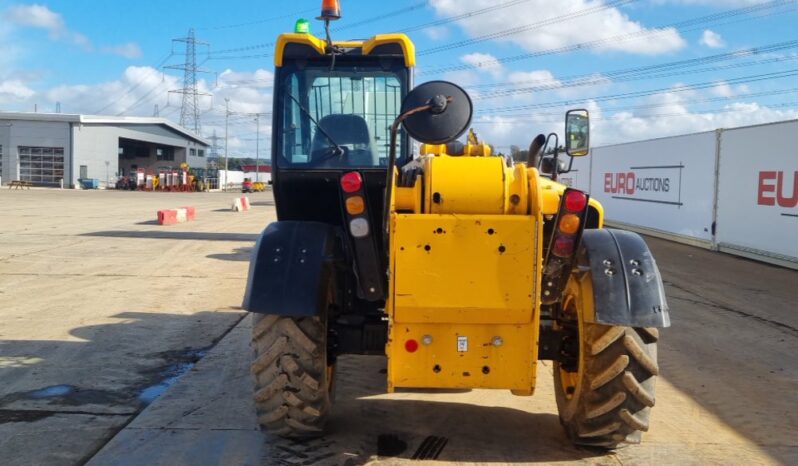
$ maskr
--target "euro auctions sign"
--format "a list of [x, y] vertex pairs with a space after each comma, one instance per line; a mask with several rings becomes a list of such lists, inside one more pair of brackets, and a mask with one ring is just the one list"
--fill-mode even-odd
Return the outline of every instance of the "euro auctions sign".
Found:
[[703, 133], [594, 148], [592, 155], [591, 195], [604, 205], [606, 221], [624, 226], [638, 227], [686, 239], [710, 246], [712, 241], [715, 157], [717, 137], [715, 131]]
[[[798, 170], [792, 173], [781, 171], [760, 171], [758, 178], [757, 203], [761, 206], [772, 206], [787, 209], [795, 209], [798, 205]], [[789, 212], [782, 212], [782, 215], [789, 216], [798, 216], [798, 213], [793, 213]]]
[[798, 120], [722, 131], [719, 166], [718, 211], [717, 218], [718, 230], [716, 240], [720, 249], [758, 254], [788, 261], [798, 261], [798, 176]]
[[633, 166], [626, 171], [618, 172], [604, 172], [604, 192], [612, 195], [616, 199], [624, 199], [632, 201], [682, 205], [680, 197], [681, 191], [681, 173], [685, 166], [681, 164], [675, 165]]

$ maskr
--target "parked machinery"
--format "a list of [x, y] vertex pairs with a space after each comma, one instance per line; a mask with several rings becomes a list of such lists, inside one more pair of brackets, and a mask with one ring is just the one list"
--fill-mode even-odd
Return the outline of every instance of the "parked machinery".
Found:
[[[272, 148], [275, 199], [278, 219], [264, 230], [254, 254], [243, 307], [254, 313], [252, 370], [259, 423], [270, 432], [291, 437], [320, 435], [330, 414], [337, 356], [344, 354], [386, 354], [388, 391], [407, 387], [508, 389], [517, 395], [533, 395], [539, 360], [553, 360], [554, 383], [561, 422], [574, 443], [612, 448], [637, 441], [648, 428], [658, 370], [656, 352], [659, 328], [670, 324], [660, 273], [646, 243], [637, 234], [603, 228], [603, 208], [585, 193], [552, 180], [561, 169], [555, 153], [548, 178], [527, 163], [511, 163], [474, 138], [464, 145], [455, 141], [470, 125], [472, 105], [466, 92], [452, 83], [436, 81], [412, 89], [411, 70], [415, 63], [413, 43], [403, 34], [378, 35], [364, 41], [335, 42], [311, 36], [306, 22], [299, 22], [295, 33], [279, 35], [276, 45]], [[586, 111], [571, 111], [566, 117], [565, 150], [570, 157], [589, 153], [589, 119]], [[323, 1], [325, 25], [341, 16], [336, 1]], [[421, 155], [411, 156], [411, 138], [422, 143]]]

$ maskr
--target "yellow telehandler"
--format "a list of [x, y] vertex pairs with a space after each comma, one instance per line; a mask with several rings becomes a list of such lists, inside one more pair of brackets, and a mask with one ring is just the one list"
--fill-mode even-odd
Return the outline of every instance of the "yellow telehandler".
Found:
[[[344, 354], [387, 355], [387, 391], [408, 387], [506, 389], [521, 396], [534, 394], [539, 360], [552, 360], [559, 419], [574, 443], [610, 448], [640, 441], [655, 402], [658, 329], [671, 324], [659, 270], [644, 240], [634, 233], [603, 228], [603, 207], [584, 192], [556, 183], [557, 175], [568, 170], [554, 143], [552, 155], [540, 150], [547, 137], [535, 138], [528, 163], [512, 163], [472, 135], [464, 144], [456, 140], [471, 126], [472, 104], [467, 92], [454, 84], [435, 80], [413, 88], [414, 45], [404, 34], [382, 34], [363, 41], [332, 41], [328, 23], [341, 17], [337, 1], [324, 0], [322, 12], [327, 38], [311, 35], [308, 21], [298, 20], [295, 32], [279, 35], [276, 45], [272, 139], [273, 187], [278, 220], [264, 230], [253, 253], [244, 305], [253, 314], [252, 363], [258, 419], [265, 430], [286, 437], [320, 436], [331, 412], [337, 356]], [[564, 150], [570, 158], [589, 154], [589, 116], [583, 109], [567, 112]]]

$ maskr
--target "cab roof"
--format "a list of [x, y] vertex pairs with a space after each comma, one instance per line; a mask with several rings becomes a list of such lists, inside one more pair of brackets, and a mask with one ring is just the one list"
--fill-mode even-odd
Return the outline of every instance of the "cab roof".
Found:
[[[405, 67], [415, 67], [415, 46], [407, 35], [400, 33], [376, 35], [367, 40], [333, 41], [333, 44], [345, 50], [347, 55], [380, 56], [387, 56], [404, 57]], [[275, 67], [281, 67], [285, 58], [307, 58], [324, 56], [326, 51], [326, 41], [308, 33], [285, 33], [278, 36], [275, 51]]]

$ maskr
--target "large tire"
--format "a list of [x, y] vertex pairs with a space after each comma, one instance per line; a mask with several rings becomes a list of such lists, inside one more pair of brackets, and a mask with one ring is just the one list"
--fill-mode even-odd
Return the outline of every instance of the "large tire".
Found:
[[252, 340], [253, 356], [251, 371], [255, 385], [255, 399], [258, 422], [264, 430], [276, 435], [291, 438], [307, 438], [321, 435], [331, 408], [332, 365], [327, 364], [327, 334], [326, 317], [290, 317], [255, 314], [253, 320]]
[[571, 318], [578, 329], [579, 339], [579, 353], [577, 366], [558, 363], [554, 364], [554, 376], [556, 399], [561, 422], [572, 441], [577, 444], [614, 449], [629, 444], [639, 443], [643, 432], [648, 431], [651, 409], [655, 403], [655, 384], [659, 371], [657, 361], [657, 349], [658, 331], [654, 328], [635, 328], [619, 326], [612, 326], [583, 322], [579, 309], [592, 311], [593, 298], [589, 274], [582, 274], [578, 280], [575, 274], [569, 281], [564, 298], [563, 313], [565, 319]]

